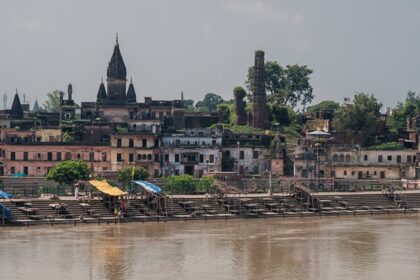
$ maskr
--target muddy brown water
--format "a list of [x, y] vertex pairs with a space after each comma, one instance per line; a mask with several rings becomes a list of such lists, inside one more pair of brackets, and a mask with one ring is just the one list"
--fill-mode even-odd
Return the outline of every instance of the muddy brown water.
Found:
[[420, 214], [399, 216], [299, 218], [214, 221], [201, 221], [112, 225], [97, 225], [13, 228], [0, 228], [0, 279], [203, 279], [420, 279]]

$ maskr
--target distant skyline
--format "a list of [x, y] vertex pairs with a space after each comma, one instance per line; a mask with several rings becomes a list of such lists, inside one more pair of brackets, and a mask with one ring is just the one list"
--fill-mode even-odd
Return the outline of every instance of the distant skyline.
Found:
[[106, 70], [115, 42], [115, 36], [118, 31], [121, 51], [127, 68], [128, 81], [132, 76], [138, 101], [143, 102], [145, 95], [158, 99], [178, 99], [182, 90], [186, 99], [201, 100], [207, 92], [217, 93], [225, 99], [231, 99], [233, 87], [244, 84], [248, 67], [253, 64], [254, 50], [264, 49], [267, 60], [277, 60], [281, 65], [294, 64], [306, 65], [314, 70], [311, 80], [315, 96], [313, 104], [325, 99], [342, 102], [344, 97], [351, 97], [357, 92], [372, 93], [387, 107], [396, 105], [398, 101], [403, 101], [408, 90], [420, 93], [420, 66], [418, 53], [420, 48], [420, 2], [412, 0], [402, 1], [380, 0], [328, 1], [314, 0], [298, 1], [218, 0], [138, 1], [82, 0], [64, 1], [45, 0], [35, 1], [24, 0], [3, 2], [0, 15], [0, 94], [8, 93], [8, 107], [10, 108], [16, 87], [22, 99], [24, 93], [32, 106], [37, 96], [40, 106], [44, 101], [47, 93], [56, 89], [66, 91], [68, 82], [73, 84], [73, 95], [76, 101], [95, 101], [101, 77], [106, 78]]

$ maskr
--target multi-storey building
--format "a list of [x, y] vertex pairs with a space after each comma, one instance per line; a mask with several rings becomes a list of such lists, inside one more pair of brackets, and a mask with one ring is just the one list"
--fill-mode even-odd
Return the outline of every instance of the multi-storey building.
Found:
[[197, 177], [201, 177], [210, 173], [211, 172], [217, 172], [221, 171], [222, 155], [222, 135], [223, 131], [221, 127], [216, 128], [188, 129], [183, 133], [174, 133], [164, 134], [162, 137], [162, 145], [161, 149], [163, 157], [163, 176], [187, 174]]

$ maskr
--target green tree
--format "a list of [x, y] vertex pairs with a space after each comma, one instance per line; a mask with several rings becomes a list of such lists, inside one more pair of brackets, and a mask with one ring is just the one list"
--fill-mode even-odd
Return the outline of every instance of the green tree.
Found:
[[307, 109], [308, 112], [314, 113], [318, 112], [322, 110], [331, 110], [333, 111], [337, 110], [340, 106], [340, 104], [334, 101], [326, 100], [325, 101], [321, 101], [320, 103], [309, 106]]
[[380, 110], [382, 105], [373, 95], [369, 94], [361, 93], [357, 93], [354, 97], [352, 102], [343, 104], [335, 113], [335, 116], [333, 121], [333, 125], [336, 130], [341, 131], [349, 130], [355, 133], [360, 133], [365, 136], [365, 140], [376, 135], [376, 131], [380, 115]]
[[406, 129], [407, 119], [413, 117], [420, 112], [420, 96], [413, 91], [409, 91], [404, 102], [405, 103], [399, 103], [393, 111], [391, 115], [387, 120], [387, 124], [389, 127], [391, 132], [400, 134]]
[[223, 123], [228, 124], [233, 124], [236, 118], [236, 115], [234, 111], [234, 105], [232, 101], [227, 101], [217, 105], [217, 110], [219, 113], [220, 118], [221, 118]]
[[80, 160], [71, 160], [65, 161], [60, 163], [54, 167], [48, 172], [47, 176], [47, 180], [51, 180], [56, 182], [60, 184], [73, 184], [79, 180], [85, 180], [89, 179], [89, 176], [91, 172], [89, 166], [84, 161]]
[[[309, 82], [310, 78], [309, 76], [313, 73], [313, 70], [309, 69], [306, 65], [302, 66], [296, 64], [294, 65], [288, 65], [284, 68], [275, 61], [267, 61], [265, 64], [265, 87], [268, 93], [267, 99], [269, 103], [281, 106], [288, 105], [292, 107], [299, 105], [305, 106], [311, 102], [314, 97], [313, 93], [313, 89]], [[252, 92], [254, 87], [254, 67], [249, 67], [248, 72], [247, 79], [245, 83], [249, 91]]]
[[224, 101], [222, 97], [214, 93], [207, 93], [202, 101], [198, 101], [195, 106], [198, 111], [207, 111], [204, 109], [208, 109], [206, 110], [213, 112], [217, 110], [217, 105], [223, 103]]
[[60, 110], [60, 92], [59, 90], [55, 90], [47, 94], [47, 98], [42, 107], [42, 110], [48, 112], [59, 112]]
[[175, 175], [173, 176], [169, 176], [166, 181], [166, 186], [168, 191], [172, 193], [182, 194], [189, 193], [193, 193], [195, 190], [195, 185], [194, 178], [190, 175]]
[[278, 123], [281, 126], [289, 126], [296, 121], [297, 116], [296, 115], [296, 114], [290, 106], [284, 106], [276, 104], [275, 104], [271, 106], [271, 111], [274, 122]]
[[127, 185], [128, 184], [133, 180], [143, 180], [149, 177], [149, 175], [146, 169], [142, 167], [129, 167], [118, 170], [117, 175], [116, 177], [117, 181], [121, 182]]
[[195, 191], [199, 193], [209, 193], [213, 185], [215, 178], [214, 176], [206, 176], [201, 178], [200, 179], [197, 184], [196, 182], [196, 187]]

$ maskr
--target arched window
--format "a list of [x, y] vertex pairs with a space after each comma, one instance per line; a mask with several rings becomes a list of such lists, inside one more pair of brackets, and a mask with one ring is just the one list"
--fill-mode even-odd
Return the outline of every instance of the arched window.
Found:
[[143, 160], [146, 160], [146, 154], [143, 154], [142, 157]]
[[148, 160], [151, 160], [152, 159], [152, 155], [150, 154], [148, 154], [147, 157]]

